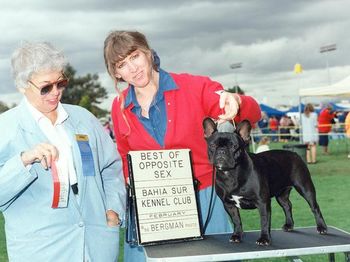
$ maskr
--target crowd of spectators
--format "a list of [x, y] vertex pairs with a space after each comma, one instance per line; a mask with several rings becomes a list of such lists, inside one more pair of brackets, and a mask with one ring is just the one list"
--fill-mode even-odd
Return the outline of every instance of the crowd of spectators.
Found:
[[[296, 114], [292, 116], [286, 115], [279, 116], [266, 114], [266, 112], [262, 112], [261, 120], [258, 123], [255, 132], [255, 141], [259, 142], [262, 137], [268, 137], [271, 142], [282, 142], [286, 143], [292, 141], [302, 141], [302, 135], [300, 121], [300, 116]], [[334, 139], [347, 137], [350, 138], [350, 114], [346, 111], [334, 111], [331, 105], [325, 105], [317, 114], [317, 125], [316, 130], [318, 138], [317, 142], [322, 148], [323, 154], [328, 154], [328, 139]], [[348, 119], [348, 123], [346, 126], [346, 117]]]
[[[264, 112], [262, 112], [262, 117], [258, 124], [258, 131], [261, 135], [258, 136], [263, 136], [267, 134], [272, 142], [279, 142], [298, 141], [299, 139], [297, 135], [298, 129], [298, 124], [296, 119], [289, 116], [285, 115], [279, 118], [273, 115], [269, 116]], [[260, 141], [259, 137], [257, 140]]]

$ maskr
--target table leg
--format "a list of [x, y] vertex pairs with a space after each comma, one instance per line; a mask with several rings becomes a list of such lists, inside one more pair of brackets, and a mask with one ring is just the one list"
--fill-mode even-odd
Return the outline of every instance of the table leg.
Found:
[[345, 261], [347, 262], [350, 262], [350, 252], [346, 252], [344, 253], [345, 257]]

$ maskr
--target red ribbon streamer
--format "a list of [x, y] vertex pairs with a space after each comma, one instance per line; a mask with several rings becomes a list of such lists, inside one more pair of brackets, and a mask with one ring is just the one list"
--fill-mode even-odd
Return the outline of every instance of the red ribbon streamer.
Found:
[[57, 168], [55, 162], [56, 161], [51, 161], [51, 171], [53, 182], [53, 195], [52, 208], [58, 208], [60, 192], [60, 183], [58, 175]]

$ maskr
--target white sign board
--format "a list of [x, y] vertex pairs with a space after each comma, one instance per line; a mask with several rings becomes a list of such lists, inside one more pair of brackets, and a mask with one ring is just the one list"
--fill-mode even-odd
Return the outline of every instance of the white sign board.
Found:
[[182, 239], [197, 238], [201, 238], [201, 235], [197, 204], [194, 188], [190, 154], [190, 149], [180, 149], [176, 150], [129, 151], [129, 172], [132, 191], [135, 196], [136, 218], [138, 229], [138, 241], [141, 245], [163, 241], [170, 241]]

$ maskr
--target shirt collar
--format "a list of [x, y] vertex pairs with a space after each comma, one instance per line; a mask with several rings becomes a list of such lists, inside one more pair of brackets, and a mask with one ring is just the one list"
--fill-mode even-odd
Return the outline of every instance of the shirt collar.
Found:
[[[33, 106], [27, 99], [28, 98], [25, 98], [25, 102], [29, 110], [29, 111], [34, 118], [34, 119], [38, 124], [39, 122], [39, 121], [47, 117]], [[60, 102], [58, 103], [57, 112], [57, 119], [54, 125], [61, 124], [68, 118], [68, 114], [65, 110]]]
[[[159, 88], [157, 92], [156, 98], [162, 96], [162, 94], [166, 91], [174, 90], [178, 88], [175, 82], [169, 73], [161, 69], [159, 69]], [[140, 106], [139, 105], [137, 101], [134, 86], [130, 85], [129, 88], [125, 101], [125, 108], [132, 104], [136, 106]]]

